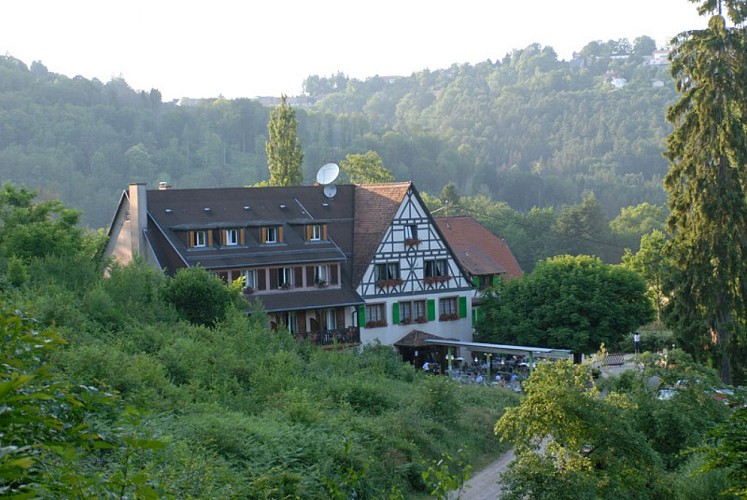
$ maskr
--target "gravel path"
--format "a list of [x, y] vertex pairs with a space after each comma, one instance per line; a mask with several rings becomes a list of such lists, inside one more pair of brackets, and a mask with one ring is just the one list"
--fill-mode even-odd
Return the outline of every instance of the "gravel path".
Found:
[[509, 463], [513, 460], [514, 456], [513, 451], [509, 450], [500, 457], [467, 481], [467, 485], [461, 494], [453, 493], [450, 499], [455, 500], [494, 500], [500, 497], [501, 490], [500, 479], [500, 474], [506, 470]]

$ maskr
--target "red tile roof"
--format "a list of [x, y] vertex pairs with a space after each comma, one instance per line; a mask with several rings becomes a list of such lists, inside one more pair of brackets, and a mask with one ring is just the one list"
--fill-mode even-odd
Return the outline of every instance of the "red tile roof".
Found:
[[435, 220], [441, 232], [462, 266], [466, 271], [473, 275], [503, 274], [507, 278], [521, 277], [522, 272], [518, 263], [506, 243], [470, 216], [453, 216], [449, 217], [436, 217]]
[[396, 212], [413, 183], [410, 182], [398, 182], [400, 183], [370, 184], [357, 186], [355, 193], [355, 218], [353, 277], [353, 286], [357, 287], [383, 238], [385, 232], [391, 223]]

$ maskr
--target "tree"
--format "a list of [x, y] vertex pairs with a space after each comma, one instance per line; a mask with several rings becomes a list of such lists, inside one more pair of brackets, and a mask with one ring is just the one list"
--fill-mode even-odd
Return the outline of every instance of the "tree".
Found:
[[493, 295], [486, 298], [482, 307], [485, 312], [484, 318], [477, 323], [478, 338], [483, 341], [568, 349], [581, 353], [595, 352], [603, 342], [608, 345], [619, 341], [633, 330], [653, 319], [652, 303], [645, 297], [646, 283], [637, 273], [618, 266], [603, 264], [600, 259], [588, 256], [559, 256], [539, 263], [531, 273], [518, 280], [512, 280], [505, 284]]
[[241, 299], [237, 288], [226, 286], [220, 278], [199, 267], [184, 268], [177, 271], [174, 277], [166, 280], [161, 287], [160, 293], [163, 299], [174, 307], [180, 315], [192, 323], [208, 326], [213, 326], [223, 319], [232, 304], [238, 305]]
[[743, 498], [747, 498], [747, 406], [735, 410], [730, 416], [728, 421], [715, 428], [709, 433], [707, 445], [700, 449], [705, 455], [706, 461], [703, 472], [720, 468], [726, 469], [728, 477], [732, 480], [732, 487], [725, 494], [733, 494]]
[[[720, 366], [722, 381], [732, 383], [731, 353], [732, 345], [747, 314], [747, 226], [747, 130], [744, 125], [747, 108], [747, 88], [743, 84], [747, 76], [747, 52], [745, 48], [745, 28], [726, 28], [724, 17], [717, 15], [711, 18], [707, 29], [687, 32], [676, 37], [671, 57], [671, 69], [681, 99], [668, 109], [667, 119], [675, 128], [667, 140], [666, 157], [671, 164], [664, 181], [671, 213], [668, 224], [672, 239], [667, 248], [679, 275], [669, 286], [670, 301], [665, 318], [687, 342], [691, 350], [706, 349]], [[736, 24], [743, 20], [744, 2], [730, 1], [726, 5]], [[707, 0], [700, 9], [715, 6], [715, 1]]]
[[286, 95], [281, 95], [281, 104], [271, 112], [268, 124], [268, 134], [269, 138], [265, 145], [267, 155], [271, 186], [285, 186], [300, 185], [303, 179], [302, 167], [303, 155], [297, 133], [298, 122], [293, 109], [288, 105]]
[[663, 291], [664, 281], [670, 270], [671, 263], [664, 254], [664, 250], [666, 243], [666, 236], [662, 231], [654, 230], [649, 234], [645, 234], [641, 237], [639, 250], [635, 253], [626, 248], [622, 261], [624, 266], [640, 274], [646, 281], [648, 285], [647, 295], [655, 306], [657, 322], [661, 320], [661, 313], [667, 299]]
[[587, 254], [596, 255], [602, 255], [607, 249], [606, 243], [610, 240], [610, 230], [607, 219], [596, 197], [592, 192], [584, 196], [581, 204], [565, 207], [559, 213], [553, 228], [558, 238], [558, 253], [565, 253], [573, 255]]
[[0, 192], [0, 253], [7, 257], [15, 256], [26, 261], [47, 256], [61, 256], [78, 254], [84, 247], [84, 233], [77, 225], [80, 215], [79, 211], [67, 208], [58, 200], [48, 200], [34, 203], [35, 192], [6, 183]]
[[657, 479], [662, 471], [657, 454], [652, 450], [644, 435], [636, 429], [633, 408], [624, 396], [611, 393], [602, 398], [592, 379], [590, 367], [586, 365], [575, 365], [566, 360], [540, 363], [524, 384], [526, 394], [519, 406], [508, 409], [495, 425], [495, 434], [514, 444], [516, 457], [502, 478], [506, 490], [501, 498], [519, 499], [524, 498], [554, 499], [559, 498], [655, 498], [663, 493], [663, 484]]
[[345, 160], [341, 161], [340, 166], [342, 170], [346, 175], [350, 182], [354, 184], [371, 184], [391, 182], [394, 181], [394, 175], [387, 169], [383, 165], [383, 161], [379, 154], [370, 150], [363, 154], [351, 154], [347, 155]]

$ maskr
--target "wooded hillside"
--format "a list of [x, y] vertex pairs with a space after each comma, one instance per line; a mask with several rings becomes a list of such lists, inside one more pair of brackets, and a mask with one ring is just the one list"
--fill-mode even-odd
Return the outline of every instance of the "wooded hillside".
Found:
[[[588, 43], [572, 61], [559, 61], [553, 49], [536, 45], [512, 52], [498, 61], [420, 72], [404, 77], [375, 76], [362, 81], [339, 74], [328, 77], [310, 76], [304, 83], [306, 95], [288, 99], [297, 110], [306, 182], [312, 182], [317, 169], [326, 162], [343, 160], [347, 154], [376, 151], [398, 180], [413, 180], [421, 191], [436, 194], [452, 181], [461, 195], [483, 195], [523, 213], [534, 207], [558, 207], [580, 203], [585, 193], [593, 192], [607, 218], [614, 218], [622, 208], [646, 202], [659, 206], [665, 201], [661, 181], [667, 165], [662, 153], [669, 128], [663, 115], [676, 96], [667, 67], [648, 64], [656, 44], [645, 36], [632, 44], [626, 40]], [[69, 206], [83, 210], [82, 223], [94, 228], [107, 227], [121, 191], [131, 181], [146, 181], [151, 187], [164, 180], [176, 187], [209, 187], [249, 185], [269, 178], [265, 149], [269, 114], [274, 104], [252, 99], [209, 99], [162, 102], [159, 90], [134, 90], [121, 78], [105, 82], [50, 73], [39, 61], [28, 65], [10, 56], [0, 57], [0, 168], [2, 179], [40, 191], [41, 198], [58, 198]]]

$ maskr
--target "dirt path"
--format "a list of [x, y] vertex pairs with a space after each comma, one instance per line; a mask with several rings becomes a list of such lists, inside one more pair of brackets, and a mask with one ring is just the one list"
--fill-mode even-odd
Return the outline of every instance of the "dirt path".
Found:
[[456, 499], [465, 500], [494, 500], [500, 497], [501, 490], [500, 481], [500, 474], [505, 471], [509, 463], [513, 460], [514, 456], [513, 451], [511, 449], [467, 481], [467, 485], [460, 495], [455, 492], [449, 499], [456, 500]]

